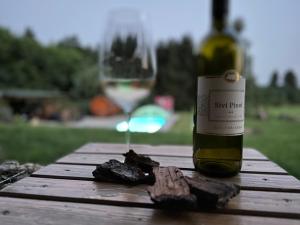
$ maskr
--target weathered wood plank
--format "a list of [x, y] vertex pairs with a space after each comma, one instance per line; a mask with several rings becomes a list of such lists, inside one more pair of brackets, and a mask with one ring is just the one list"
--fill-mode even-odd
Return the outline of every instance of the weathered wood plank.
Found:
[[[182, 145], [155, 145], [157, 146], [150, 145], [132, 144], [131, 147], [136, 153], [141, 154], [151, 155], [164, 156], [175, 156], [188, 157], [192, 157], [192, 146]], [[86, 153], [103, 154], [107, 153], [108, 154], [121, 154], [127, 151], [124, 144], [97, 143], [91, 143], [84, 145], [75, 151], [75, 153]], [[251, 160], [268, 160], [266, 156], [254, 149], [250, 148], [244, 148], [243, 153], [243, 158]]]
[[[105, 162], [111, 159], [116, 159], [121, 161], [125, 160], [123, 156], [115, 154], [70, 154], [56, 161], [58, 163], [73, 164], [92, 165], [96, 165]], [[261, 161], [243, 160], [242, 172], [260, 173], [279, 174], [287, 174], [287, 172], [280, 167], [274, 163], [270, 161]], [[175, 166], [180, 168], [189, 169], [195, 169], [191, 158], [181, 157], [154, 156], [150, 157], [156, 161], [160, 163], [161, 166]]]
[[[288, 192], [293, 192], [300, 193], [300, 183], [295, 177], [286, 175], [255, 174], [249, 173], [241, 173], [236, 176], [229, 178], [223, 178], [218, 180], [233, 182], [240, 185], [242, 189], [247, 190], [275, 191]], [[32, 176], [50, 178], [72, 179], [81, 180], [94, 180], [92, 173], [96, 166], [80, 165], [56, 164], [51, 164], [35, 172]], [[194, 177], [198, 175], [198, 172], [192, 171], [183, 170], [184, 175]]]
[[[69, 201], [89, 203], [96, 203], [114, 205], [120, 205], [146, 207], [154, 207], [146, 191], [146, 186], [142, 185], [131, 187], [124, 185], [113, 184], [109, 183], [88, 181], [56, 179], [51, 179], [28, 177], [7, 187], [0, 191], [1, 196], [33, 198], [53, 200]], [[214, 211], [220, 213], [225, 213], [242, 214], [267, 216], [289, 218], [296, 218], [300, 219], [300, 193], [269, 192], [254, 191], [242, 190], [238, 196], [231, 200], [227, 207], [222, 210]]]
[[174, 214], [155, 209], [127, 207], [120, 207], [103, 205], [87, 204], [82, 204], [66, 202], [35, 200], [12, 198], [0, 197], [0, 217], [1, 225], [15, 225], [19, 224], [26, 225], [55, 225], [59, 224], [86, 225], [104, 224], [121, 225], [128, 224], [135, 225], [172, 224], [176, 225], [195, 224], [201, 224], [205, 225], [212, 224], [235, 225], [298, 225], [300, 220], [277, 218], [233, 215], [215, 214], [191, 212], [177, 213], [174, 219]]

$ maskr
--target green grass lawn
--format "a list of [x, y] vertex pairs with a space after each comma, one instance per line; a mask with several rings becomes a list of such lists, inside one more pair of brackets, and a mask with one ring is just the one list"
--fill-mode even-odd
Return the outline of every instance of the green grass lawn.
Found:
[[[29, 125], [20, 123], [14, 124], [0, 124], [0, 161], [7, 159], [16, 159], [22, 162], [35, 162], [43, 164], [47, 164], [79, 147], [88, 142], [113, 142], [124, 143], [124, 133], [119, 133], [114, 131], [99, 129], [75, 129], [60, 127], [32, 127]], [[300, 107], [291, 107], [291, 111], [289, 108], [281, 109], [275, 109], [269, 108], [270, 114], [270, 118], [265, 121], [260, 121], [253, 119], [246, 119], [246, 127], [253, 131], [245, 135], [245, 146], [256, 148], [283, 167], [290, 173], [300, 179], [300, 122], [278, 120], [277, 116], [283, 112], [289, 115], [289, 110], [293, 116], [298, 116]], [[180, 144], [184, 145], [192, 143], [192, 136], [191, 131], [192, 125], [191, 112], [179, 113], [179, 119], [171, 131], [167, 133], [151, 134], [132, 134], [132, 143], [160, 144]]]
[[287, 170], [287, 171], [295, 176], [300, 180], [300, 122], [296, 123], [288, 121], [281, 121], [273, 119], [266, 121], [248, 120], [245, 125], [252, 128], [256, 131], [251, 134], [247, 134], [245, 138], [245, 146], [253, 147], [259, 150], [267, 156], [273, 161], [277, 163]]
[[273, 118], [277, 118], [281, 115], [287, 115], [295, 118], [300, 119], [300, 106], [298, 105], [287, 105], [285, 106], [278, 107], [270, 106], [265, 108], [267, 113]]
[[[16, 159], [22, 162], [36, 162], [44, 164], [50, 163], [59, 157], [70, 152], [88, 142], [104, 142], [125, 143], [125, 134], [114, 131], [101, 129], [82, 129], [58, 127], [33, 127], [24, 124], [14, 125], [10, 125], [0, 124], [0, 162], [4, 159]], [[176, 133], [144, 134], [133, 133], [131, 137], [133, 143], [162, 144], [181, 144], [185, 145], [191, 143], [191, 133], [186, 133], [182, 134]]]

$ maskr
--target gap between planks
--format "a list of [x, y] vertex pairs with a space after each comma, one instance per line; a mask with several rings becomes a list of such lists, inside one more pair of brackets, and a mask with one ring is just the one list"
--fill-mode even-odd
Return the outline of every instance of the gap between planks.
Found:
[[[170, 155], [155, 153], [149, 153], [151, 154], [144, 153], [146, 154], [138, 153], [140, 154], [152, 157], [152, 156], [165, 157], [178, 158], [176, 157], [187, 158], [191, 159], [192, 157], [193, 156], [181, 155]], [[74, 152], [71, 154], [93, 154], [91, 155], [96, 154], [103, 155], [107, 154], [114, 155], [120, 155], [123, 153], [111, 152]], [[271, 161], [267, 158], [258, 158], [244, 157], [243, 160], [250, 161]]]

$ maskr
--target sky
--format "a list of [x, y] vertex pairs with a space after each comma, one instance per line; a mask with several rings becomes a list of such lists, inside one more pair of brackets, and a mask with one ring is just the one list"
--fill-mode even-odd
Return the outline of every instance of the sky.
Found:
[[[210, 0], [113, 0], [17, 0], [0, 0], [0, 25], [8, 28], [16, 34], [23, 34], [25, 27], [30, 27], [34, 32], [38, 40], [45, 44], [60, 40], [67, 36], [76, 35], [84, 45], [97, 46], [103, 33], [108, 12], [116, 8], [127, 7], [136, 9], [146, 14], [148, 18], [148, 25], [151, 29], [153, 38], [155, 42], [173, 39], [179, 39], [184, 35], [191, 35], [196, 47], [210, 30]], [[300, 84], [300, 0], [230, 0], [230, 22], [239, 17], [245, 20], [245, 29], [242, 35], [249, 40], [251, 44], [249, 52], [253, 57], [253, 71], [258, 83], [264, 85], [268, 84], [272, 71], [277, 70], [282, 78], [286, 71], [290, 69], [295, 70]]]

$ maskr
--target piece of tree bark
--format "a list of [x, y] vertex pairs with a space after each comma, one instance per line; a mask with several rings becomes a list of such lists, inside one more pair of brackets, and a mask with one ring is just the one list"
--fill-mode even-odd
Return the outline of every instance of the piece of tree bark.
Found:
[[190, 188], [191, 193], [192, 193], [197, 196], [198, 205], [199, 207], [204, 208], [221, 208], [225, 206], [225, 205], [229, 200], [230, 199], [238, 194], [240, 190], [239, 186], [234, 184], [221, 182], [203, 177], [191, 178], [186, 176], [184, 177]]
[[152, 200], [157, 204], [164, 207], [171, 208], [181, 208], [184, 206], [190, 207], [194, 207], [197, 201], [195, 195], [190, 193], [190, 189], [182, 173], [178, 168], [174, 167], [156, 167], [152, 170], [155, 176], [155, 182], [153, 186], [148, 187], [148, 192]]
[[150, 184], [154, 183], [154, 177], [149, 176], [151, 175], [146, 175], [140, 168], [122, 163], [116, 160], [112, 159], [105, 163], [99, 165], [98, 164], [96, 168], [97, 169], [92, 172], [96, 180], [102, 181], [106, 181], [118, 183], [136, 184], [147, 183], [145, 184]]
[[159, 163], [151, 159], [150, 157], [143, 155], [135, 153], [134, 151], [130, 149], [127, 153], [123, 154], [124, 157], [125, 155], [125, 160], [124, 162], [129, 165], [132, 165], [138, 167], [142, 170], [147, 173], [152, 173], [153, 168], [159, 166]]

